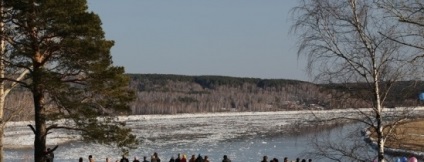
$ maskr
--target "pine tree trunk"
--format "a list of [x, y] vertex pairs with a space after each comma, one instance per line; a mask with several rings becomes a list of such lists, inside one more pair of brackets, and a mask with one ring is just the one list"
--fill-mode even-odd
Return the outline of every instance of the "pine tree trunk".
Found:
[[35, 113], [35, 130], [34, 135], [35, 133], [34, 146], [34, 161], [37, 162], [44, 162], [44, 152], [46, 149], [46, 137], [47, 133], [46, 128], [46, 113], [44, 107], [44, 103], [43, 84], [41, 78], [42, 68], [36, 66], [35, 68], [34, 66], [33, 84], [33, 94]]
[[34, 161], [37, 162], [43, 162], [44, 152], [46, 149], [46, 134], [47, 136], [46, 127], [46, 121], [44, 108], [42, 102], [43, 102], [43, 98], [42, 94], [36, 94], [34, 95], [35, 117], [35, 132], [34, 147]]

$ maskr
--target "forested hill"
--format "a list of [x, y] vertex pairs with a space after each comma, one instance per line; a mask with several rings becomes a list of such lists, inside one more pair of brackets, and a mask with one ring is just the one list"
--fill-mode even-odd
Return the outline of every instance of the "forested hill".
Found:
[[330, 88], [327, 86], [318, 85], [308, 82], [293, 80], [277, 79], [242, 78], [219, 76], [191, 76], [175, 75], [153, 74], [128, 74], [132, 79], [131, 87], [136, 91], [137, 99], [132, 104], [132, 109], [134, 114], [165, 114], [186, 113], [209, 112], [236, 111], [266, 111], [326, 109], [356, 107], [365, 107], [370, 106], [362, 99], [355, 98], [343, 91], [338, 90], [338, 88]]
[[[151, 74], [128, 74], [131, 79], [131, 87], [136, 93], [136, 100], [131, 103], [132, 114], [165, 114], [188, 113], [215, 112], [242, 111], [274, 111], [297, 110], [309, 110], [332, 109], [355, 108], [372, 107], [372, 99], [371, 95], [364, 84], [357, 83], [347, 84], [329, 84], [319, 85], [308, 82], [293, 80], [277, 79], [242, 78], [219, 76], [194, 76]], [[396, 86], [391, 88], [393, 92], [384, 103], [386, 107], [405, 106], [424, 104], [423, 102], [418, 102], [417, 98], [419, 92], [424, 92], [424, 82], [398, 82]], [[13, 115], [14, 109], [29, 108], [24, 111], [15, 111], [21, 113], [12, 120], [29, 120], [33, 119], [32, 98], [30, 93], [19, 89], [9, 94], [6, 100], [6, 106], [12, 109], [6, 109], [5, 114], [7, 116]]]

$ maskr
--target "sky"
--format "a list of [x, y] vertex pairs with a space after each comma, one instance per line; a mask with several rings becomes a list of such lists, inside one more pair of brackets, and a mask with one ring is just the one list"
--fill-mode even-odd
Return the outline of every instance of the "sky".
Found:
[[119, 0], [88, 0], [89, 10], [98, 14], [103, 22], [102, 26], [107, 38], [116, 42], [111, 52], [115, 66], [124, 66], [127, 73], [195, 75], [214, 75], [271, 79], [291, 79], [309, 81], [310, 79], [305, 71], [306, 59], [297, 56], [297, 36], [290, 32], [292, 21], [290, 11], [297, 4], [297, 0], [268, 0], [264, 1], [258, 0]]

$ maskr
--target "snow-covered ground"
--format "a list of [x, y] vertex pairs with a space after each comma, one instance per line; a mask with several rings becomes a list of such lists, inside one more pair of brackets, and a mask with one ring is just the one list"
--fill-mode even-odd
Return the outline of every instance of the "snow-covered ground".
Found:
[[[323, 118], [349, 116], [353, 116], [357, 115], [357, 110], [350, 109], [346, 110], [314, 111], [290, 111], [268, 112], [245, 112], [241, 113], [237, 112], [221, 113], [193, 114], [163, 115], [149, 115], [123, 116], [119, 117], [119, 121], [126, 121], [127, 124], [142, 141], [141, 147], [131, 152], [129, 154], [148, 155], [155, 151], [161, 152], [169, 157], [179, 152], [194, 153], [198, 151], [212, 152], [218, 150], [217, 148], [208, 150], [204, 144], [209, 148], [217, 145], [226, 147], [225, 142], [230, 141], [234, 144], [234, 141], [242, 142], [238, 145], [244, 145], [243, 141], [248, 141], [252, 144], [259, 141], [253, 141], [258, 138], [278, 135], [279, 136], [284, 136], [291, 133], [292, 129], [287, 129], [294, 125], [309, 121], [313, 121], [316, 117]], [[56, 152], [56, 157], [62, 161], [75, 161], [78, 157], [92, 154], [99, 159], [104, 159], [109, 156], [116, 157], [120, 155], [119, 150], [112, 147], [95, 144], [87, 144], [78, 142], [79, 136], [65, 131], [56, 131], [48, 135], [47, 145], [61, 145]], [[6, 152], [6, 159], [26, 158], [32, 155], [22, 156], [23, 151], [31, 154], [34, 137], [32, 131], [27, 125], [33, 124], [32, 120], [22, 122], [9, 122], [6, 127], [4, 144], [7, 149], [12, 151]], [[216, 159], [214, 160], [218, 162], [218, 157], [212, 157]], [[417, 110], [424, 110], [424, 108], [417, 108]], [[91, 150], [87, 152], [87, 147]], [[277, 145], [273, 145], [272, 147], [277, 147]]]

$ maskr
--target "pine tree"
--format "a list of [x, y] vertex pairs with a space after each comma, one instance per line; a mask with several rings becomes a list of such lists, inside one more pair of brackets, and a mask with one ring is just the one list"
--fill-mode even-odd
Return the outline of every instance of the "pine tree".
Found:
[[[5, 9], [11, 11], [5, 18], [10, 21], [5, 22], [4, 27], [7, 34], [7, 50], [4, 55], [9, 61], [6, 66], [11, 69], [25, 69], [29, 71], [23, 80], [18, 82], [21, 86], [32, 93], [35, 113], [35, 126], [29, 125], [35, 134], [34, 147], [34, 162], [43, 162], [46, 148], [46, 141], [48, 133], [55, 129], [64, 129], [78, 131], [82, 136], [86, 140], [109, 144], [114, 142], [118, 147], [125, 148], [134, 146], [137, 142], [135, 136], [131, 134], [131, 130], [124, 127], [124, 123], [116, 123], [112, 115], [125, 114], [130, 111], [129, 102], [133, 100], [134, 96], [133, 92], [128, 88], [129, 80], [124, 74], [124, 67], [113, 66], [110, 49], [115, 42], [105, 39], [104, 33], [101, 27], [101, 21], [98, 15], [88, 11], [86, 0], [9, 0], [4, 2]], [[73, 122], [64, 124], [57, 121], [60, 119], [66, 119]]]
[[4, 135], [4, 131], [6, 127], [6, 123], [12, 119], [14, 115], [11, 114], [16, 114], [23, 110], [23, 108], [15, 109], [13, 110], [9, 109], [9, 115], [5, 116], [6, 102], [6, 98], [14, 88], [15, 88], [20, 84], [18, 84], [24, 77], [29, 71], [25, 69], [19, 68], [13, 67], [15, 68], [9, 68], [8, 65], [9, 60], [5, 57], [6, 49], [6, 37], [8, 36], [4, 31], [4, 22], [7, 22], [4, 15], [7, 15], [8, 10], [4, 10], [3, 4], [3, 0], [0, 0], [0, 79], [0, 136], [0, 162], [4, 162], [4, 148], [3, 143]]

